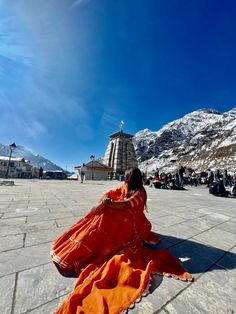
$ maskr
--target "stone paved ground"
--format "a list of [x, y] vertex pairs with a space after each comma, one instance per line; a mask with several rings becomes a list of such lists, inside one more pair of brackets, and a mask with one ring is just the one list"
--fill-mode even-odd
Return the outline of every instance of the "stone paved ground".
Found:
[[[25, 313], [40, 314], [53, 313], [59, 303], [63, 301], [73, 288], [75, 279], [62, 278], [51, 263], [49, 254], [52, 241], [91, 208], [101, 194], [112, 187], [118, 186], [119, 182], [100, 182], [86, 181], [83, 185], [76, 181], [15, 180], [15, 186], [0, 186], [0, 314], [21, 314]], [[153, 225], [153, 229], [162, 237], [162, 246], [169, 248], [183, 263], [187, 270], [195, 276], [195, 282], [187, 283], [160, 276], [155, 279], [161, 285], [151, 294], [145, 297], [130, 310], [130, 314], [171, 313], [236, 313], [236, 235], [236, 199], [218, 198], [210, 195], [205, 187], [190, 188], [186, 191], [180, 191], [158, 190], [147, 186], [149, 211], [147, 215]]]

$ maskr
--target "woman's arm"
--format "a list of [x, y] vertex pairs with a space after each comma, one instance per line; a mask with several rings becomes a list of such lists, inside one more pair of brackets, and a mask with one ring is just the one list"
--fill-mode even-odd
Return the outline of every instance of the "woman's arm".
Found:
[[110, 198], [110, 202], [108, 199], [105, 204], [110, 207], [115, 209], [130, 208], [131, 208], [131, 205], [129, 201], [128, 200], [112, 201]]
[[136, 206], [140, 207], [141, 206], [139, 205], [144, 206], [144, 200], [142, 192], [139, 190], [138, 190], [130, 197], [124, 200], [114, 201], [109, 198], [109, 196], [103, 199], [103, 204], [110, 207], [115, 209], [126, 208], [135, 208]]

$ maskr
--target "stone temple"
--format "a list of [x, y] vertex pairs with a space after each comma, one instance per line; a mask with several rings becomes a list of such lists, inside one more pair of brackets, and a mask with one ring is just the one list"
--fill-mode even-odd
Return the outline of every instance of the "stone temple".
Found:
[[113, 177], [116, 177], [124, 174], [125, 170], [131, 167], [136, 167], [138, 166], [137, 159], [135, 153], [134, 147], [132, 141], [133, 135], [132, 135], [125, 133], [121, 128], [121, 130], [115, 133], [110, 135], [110, 140], [107, 148], [105, 154], [103, 161], [108, 166], [113, 168]]

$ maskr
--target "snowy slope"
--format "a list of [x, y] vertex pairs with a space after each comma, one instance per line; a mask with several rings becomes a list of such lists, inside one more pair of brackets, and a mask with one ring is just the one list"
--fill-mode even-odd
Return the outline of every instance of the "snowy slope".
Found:
[[145, 129], [135, 134], [133, 141], [140, 166], [143, 170], [147, 168], [150, 172], [160, 167], [164, 171], [174, 171], [181, 165], [194, 168], [199, 171], [204, 171], [210, 167], [213, 168], [225, 169], [226, 168], [232, 172], [236, 172], [236, 107], [231, 110], [223, 114], [213, 109], [200, 109], [184, 116], [184, 117], [169, 123], [156, 132]]
[[[44, 170], [63, 170], [63, 169], [47, 159], [39, 155], [35, 155], [28, 149], [22, 146], [17, 145], [16, 149], [13, 151], [13, 155], [11, 156], [18, 157], [24, 157], [25, 159], [30, 161], [30, 164], [37, 168], [42, 167], [43, 167]], [[9, 156], [9, 146], [1, 144], [0, 145], [0, 156]]]

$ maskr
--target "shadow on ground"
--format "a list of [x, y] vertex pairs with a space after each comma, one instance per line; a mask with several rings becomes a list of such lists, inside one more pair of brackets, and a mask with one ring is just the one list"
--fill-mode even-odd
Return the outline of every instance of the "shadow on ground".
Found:
[[163, 242], [165, 247], [180, 261], [186, 270], [194, 276], [195, 275], [199, 274], [216, 269], [219, 270], [219, 266], [220, 266], [229, 270], [236, 270], [236, 254], [232, 252], [228, 252], [218, 248], [216, 248], [206, 244], [197, 242], [197, 241], [186, 240], [166, 235], [158, 234], [158, 236], [162, 241], [157, 245], [153, 246], [149, 246], [149, 248], [157, 249], [163, 247]]

